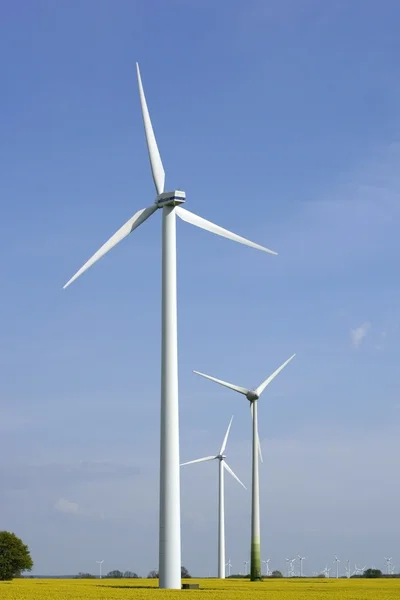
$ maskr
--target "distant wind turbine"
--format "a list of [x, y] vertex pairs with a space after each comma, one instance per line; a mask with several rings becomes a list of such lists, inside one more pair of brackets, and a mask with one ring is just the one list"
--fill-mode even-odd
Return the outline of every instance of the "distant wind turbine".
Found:
[[232, 415], [218, 455], [210, 456], [182, 463], [182, 466], [197, 463], [215, 460], [219, 460], [219, 516], [218, 527], [219, 531], [218, 540], [218, 578], [225, 579], [225, 523], [224, 506], [225, 502], [224, 495], [224, 468], [246, 489], [244, 485], [225, 461], [226, 457], [224, 453], [226, 446], [233, 418]]
[[351, 572], [350, 561], [349, 558], [346, 562], [345, 573], [346, 573], [346, 577], [349, 578], [351, 577]]
[[392, 574], [392, 557], [389, 558], [385, 557], [385, 559], [387, 566], [387, 573], [388, 575]]
[[324, 571], [323, 572], [326, 578], [329, 578], [329, 575], [331, 568], [328, 568], [326, 564]]
[[260, 515], [259, 492], [259, 471], [258, 454], [262, 458], [261, 450], [258, 432], [257, 401], [265, 389], [272, 381], [286, 366], [296, 356], [294, 354], [286, 361], [255, 389], [250, 389], [238, 386], [194, 370], [194, 373], [244, 395], [249, 400], [252, 419], [252, 502], [251, 525], [251, 564], [250, 577], [253, 582], [262, 579], [261, 560], [260, 533]]
[[[185, 192], [180, 190], [165, 191], [165, 173], [152, 125], [144, 92], [138, 63], [136, 64], [139, 93], [146, 139], [152, 174], [156, 190], [156, 197], [153, 204], [136, 212], [75, 274], [63, 287], [68, 286], [109, 251], [160, 209], [162, 213], [162, 285], [161, 302], [162, 306], [161, 325], [161, 406], [160, 475], [159, 544], [159, 588], [181, 589], [181, 535], [180, 502], [178, 374], [177, 333], [176, 246], [176, 215], [182, 220], [200, 228], [245, 245], [272, 254], [277, 253], [227, 230], [185, 209], [181, 206], [185, 201]], [[137, 292], [143, 293], [145, 283], [137, 281]]]
[[97, 561], [95, 562], [99, 564], [99, 577], [101, 580], [102, 576], [102, 565], [104, 561], [104, 559], [101, 561]]
[[269, 558], [266, 560], [262, 561], [263, 565], [264, 563], [266, 567], [266, 575], [267, 577], [270, 576], [271, 572], [270, 573], [269, 563], [271, 559]]
[[339, 578], [339, 564], [340, 560], [338, 558], [336, 554], [334, 560], [334, 561], [336, 564], [336, 578]]
[[304, 559], [305, 561], [306, 557], [303, 557], [299, 555], [298, 556], [300, 567], [299, 571], [300, 573], [300, 577], [303, 577], [303, 566], [302, 564]]
[[232, 566], [230, 558], [229, 558], [227, 563], [226, 564], [227, 568], [228, 566], [228, 576], [229, 578], [231, 574], [231, 570]]

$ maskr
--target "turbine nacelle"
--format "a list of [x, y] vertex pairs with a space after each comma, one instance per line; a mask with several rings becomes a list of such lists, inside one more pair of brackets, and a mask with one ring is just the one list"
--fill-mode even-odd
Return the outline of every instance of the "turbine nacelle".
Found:
[[220, 460], [221, 461], [226, 459], [226, 455], [222, 454], [220, 454], [215, 457], [215, 458]]
[[253, 390], [248, 390], [246, 394], [246, 398], [251, 402], [253, 402], [259, 399], [259, 395]]
[[168, 192], [164, 192], [158, 195], [155, 201], [156, 205], [160, 208], [167, 206], [177, 206], [184, 203], [186, 198], [185, 192], [181, 190], [176, 190]]

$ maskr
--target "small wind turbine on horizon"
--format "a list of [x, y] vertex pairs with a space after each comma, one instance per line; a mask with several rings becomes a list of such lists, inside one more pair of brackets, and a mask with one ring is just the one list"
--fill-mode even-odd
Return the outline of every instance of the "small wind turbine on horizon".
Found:
[[385, 559], [387, 567], [387, 574], [389, 575], [393, 574], [392, 569], [392, 557], [388, 557], [390, 558], [385, 557]]
[[329, 578], [329, 574], [331, 570], [331, 568], [328, 568], [326, 564], [324, 571], [323, 572], [326, 578]]
[[339, 564], [340, 560], [338, 558], [336, 554], [334, 560], [334, 561], [336, 564], [336, 578], [339, 578]]
[[299, 571], [300, 577], [303, 577], [303, 566], [302, 564], [304, 559], [305, 561], [306, 557], [303, 557], [298, 554], [299, 563], [300, 567]]
[[[179, 430], [178, 371], [177, 335], [176, 227], [176, 215], [181, 219], [195, 226], [231, 240], [276, 256], [277, 253], [227, 230], [181, 207], [186, 198], [185, 192], [181, 190], [165, 191], [165, 173], [151, 121], [144, 92], [138, 62], [136, 65], [139, 93], [146, 140], [153, 179], [156, 190], [156, 197], [153, 204], [136, 212], [78, 271], [63, 287], [68, 286], [109, 251], [160, 209], [162, 213], [162, 283], [161, 302], [162, 306], [161, 323], [161, 412], [160, 443], [160, 490], [159, 519], [159, 587], [169, 589], [181, 589], [181, 538]], [[138, 290], [143, 294], [143, 283]]]
[[250, 580], [255, 581], [262, 579], [261, 558], [260, 531], [260, 510], [259, 487], [259, 470], [258, 455], [262, 459], [261, 449], [258, 432], [257, 401], [265, 389], [272, 381], [289, 363], [296, 356], [294, 354], [279, 367], [264, 381], [259, 386], [254, 389], [249, 389], [235, 385], [197, 371], [193, 371], [198, 375], [244, 395], [250, 403], [250, 408], [252, 420], [252, 499], [251, 522], [251, 557]]
[[231, 574], [231, 570], [232, 566], [230, 558], [229, 557], [228, 561], [225, 566], [229, 567], [228, 568], [228, 576], [229, 578]]
[[263, 559], [262, 564], [265, 564], [266, 568], [266, 576], [269, 577], [271, 573], [270, 570], [269, 566], [270, 558], [266, 559], [268, 560], [264, 560]]
[[219, 497], [218, 544], [218, 578], [225, 579], [225, 517], [224, 508], [225, 504], [224, 481], [224, 468], [246, 489], [247, 489], [226, 462], [226, 455], [224, 454], [233, 418], [232, 415], [224, 438], [219, 453], [216, 455], [210, 456], [182, 463], [181, 466], [197, 463], [215, 460], [219, 460]]
[[350, 562], [349, 558], [346, 562], [345, 573], [347, 578], [350, 578], [351, 576], [351, 571]]
[[102, 565], [104, 561], [104, 559], [101, 561], [97, 561], [95, 562], [99, 564], [99, 577], [101, 580], [102, 576]]
[[362, 575], [364, 572], [366, 568], [366, 564], [363, 568], [356, 567], [358, 566], [355, 563], [355, 568], [353, 572], [353, 575]]

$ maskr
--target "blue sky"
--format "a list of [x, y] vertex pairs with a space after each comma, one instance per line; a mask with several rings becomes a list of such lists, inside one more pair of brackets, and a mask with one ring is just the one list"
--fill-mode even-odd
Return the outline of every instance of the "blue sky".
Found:
[[[144, 575], [157, 566], [159, 397], [160, 377], [160, 220], [158, 214], [65, 291], [62, 286], [93, 252], [137, 210], [153, 202], [154, 193], [145, 144], [134, 65], [140, 61], [144, 86], [167, 177], [167, 188], [184, 188], [189, 210], [280, 252], [278, 257], [268, 256], [178, 222], [178, 276], [181, 457], [186, 461], [218, 450], [231, 414], [235, 414], [227, 450], [229, 463], [245, 483], [250, 484], [250, 420], [244, 399], [192, 375], [194, 368], [246, 386], [255, 386], [295, 351], [298, 355], [261, 398], [259, 414], [264, 460], [261, 470], [262, 555], [283, 570], [287, 554], [304, 554], [304, 572], [320, 571], [333, 557], [382, 566], [388, 554], [399, 565], [397, 512], [400, 488], [394, 477], [399, 465], [399, 287], [398, 283], [400, 164], [399, 4], [393, 0], [324, 3], [313, 0], [188, 1], [20, 1], [4, 5], [0, 24], [2, 205], [0, 266], [2, 274], [0, 453], [2, 527], [16, 531], [31, 546], [36, 573], [53, 574], [96, 570], [95, 560], [104, 559], [104, 569], [132, 569]], [[216, 573], [217, 466], [208, 464], [186, 467], [182, 475], [182, 561], [191, 571], [203, 575]], [[227, 552], [237, 572], [249, 556], [250, 496], [233, 481], [226, 480]]]

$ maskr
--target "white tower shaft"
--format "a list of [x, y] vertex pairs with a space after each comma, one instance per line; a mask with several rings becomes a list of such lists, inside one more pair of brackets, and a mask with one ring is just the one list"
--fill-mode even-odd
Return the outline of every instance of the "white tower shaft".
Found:
[[218, 537], [218, 577], [221, 579], [225, 579], [225, 526], [224, 503], [224, 469], [223, 460], [219, 460], [219, 513], [218, 530], [219, 528]]
[[258, 424], [257, 399], [252, 402], [253, 429], [252, 434], [252, 511], [251, 534], [251, 579], [256, 580], [262, 578], [261, 567], [260, 531], [260, 512], [259, 489], [259, 459]]
[[177, 320], [176, 257], [176, 224], [175, 207], [164, 206], [162, 211], [162, 300], [161, 405], [160, 467], [159, 562], [159, 588], [181, 589], [181, 550], [180, 527], [180, 474], [179, 451], [179, 414], [178, 391]]

